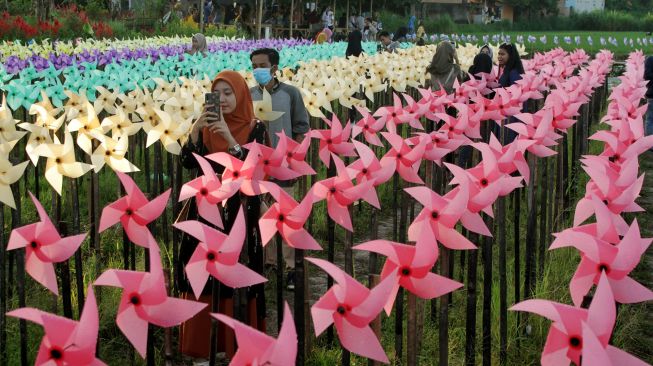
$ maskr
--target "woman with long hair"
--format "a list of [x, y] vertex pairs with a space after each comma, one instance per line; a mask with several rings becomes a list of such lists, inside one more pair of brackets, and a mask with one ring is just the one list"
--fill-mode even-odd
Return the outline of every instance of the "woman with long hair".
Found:
[[352, 56], [359, 57], [363, 51], [362, 46], [362, 34], [360, 30], [356, 29], [349, 33], [348, 38], [348, 43], [346, 51], [346, 57]]
[[525, 72], [517, 48], [512, 44], [504, 43], [499, 46], [498, 56], [499, 72], [498, 82], [503, 87], [507, 87], [512, 85], [517, 81], [522, 79], [522, 74]]

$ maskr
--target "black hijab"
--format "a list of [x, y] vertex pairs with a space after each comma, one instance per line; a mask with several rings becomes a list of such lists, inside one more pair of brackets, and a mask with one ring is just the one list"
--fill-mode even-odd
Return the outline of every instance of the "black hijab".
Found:
[[478, 53], [475, 57], [473, 61], [473, 65], [469, 69], [469, 74], [476, 76], [476, 74], [481, 73], [485, 73], [490, 74], [493, 66], [491, 57], [487, 54], [483, 53]]
[[354, 30], [349, 33], [348, 40], [348, 45], [346, 51], [346, 57], [353, 56], [358, 57], [363, 52], [361, 43], [362, 39], [362, 33], [358, 30]]

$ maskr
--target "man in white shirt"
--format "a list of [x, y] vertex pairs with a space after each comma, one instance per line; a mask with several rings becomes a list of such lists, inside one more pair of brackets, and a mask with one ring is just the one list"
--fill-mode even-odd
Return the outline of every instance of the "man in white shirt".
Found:
[[324, 26], [324, 28], [328, 28], [332, 30], [333, 30], [334, 24], [334, 14], [332, 10], [331, 11], [331, 6], [327, 6], [322, 15], [322, 22]]

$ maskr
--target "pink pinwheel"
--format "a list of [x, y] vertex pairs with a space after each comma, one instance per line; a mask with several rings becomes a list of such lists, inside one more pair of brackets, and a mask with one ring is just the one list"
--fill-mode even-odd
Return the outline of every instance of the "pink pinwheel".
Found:
[[523, 177], [525, 183], [528, 184], [530, 176], [530, 169], [524, 155], [526, 150], [536, 141], [532, 140], [525, 140], [517, 139], [505, 146], [500, 143], [493, 133], [490, 133], [489, 147], [494, 154], [498, 164], [499, 171], [509, 175], [516, 171]]
[[548, 147], [556, 145], [555, 141], [561, 137], [553, 131], [553, 111], [550, 109], [542, 109], [534, 114], [526, 113], [520, 113], [514, 116], [525, 123], [510, 123], [505, 126], [519, 134], [519, 139], [533, 140], [537, 142], [528, 148], [528, 151], [539, 157], [543, 158], [557, 154]]
[[[581, 356], [584, 364], [593, 365], [646, 365], [646, 364], [627, 353], [608, 344], [613, 329], [616, 316], [615, 302], [606, 275], [602, 274], [595, 294], [589, 309], [579, 308], [544, 300], [527, 300], [513, 306], [510, 310], [531, 312], [547, 318], [553, 321], [544, 348], [541, 359], [541, 365], [548, 366], [567, 365], [571, 362], [581, 366]], [[596, 363], [591, 362], [596, 359], [596, 355], [604, 355], [608, 357]]]
[[287, 162], [289, 168], [303, 176], [312, 175], [316, 174], [315, 170], [305, 161], [308, 149], [310, 145], [311, 138], [304, 138], [300, 144], [281, 132], [277, 133], [279, 140], [277, 147], [280, 148], [285, 149]]
[[424, 127], [419, 119], [424, 116], [429, 112], [430, 108], [428, 105], [421, 104], [416, 102], [409, 94], [403, 93], [402, 94], [407, 104], [405, 110], [407, 114], [406, 118], [409, 125], [413, 128], [419, 130], [424, 130]]
[[414, 117], [405, 110], [402, 104], [400, 97], [395, 93], [393, 95], [394, 104], [391, 106], [386, 106], [378, 108], [373, 116], [379, 118], [379, 121], [383, 121], [386, 126], [387, 131], [391, 133], [396, 134], [397, 129], [395, 128], [400, 124], [406, 123]]
[[464, 213], [461, 219], [461, 223], [468, 229], [479, 234], [487, 236], [491, 236], [490, 232], [487, 228], [479, 213], [482, 211], [491, 216], [493, 216], [492, 206], [499, 196], [505, 196], [521, 185], [522, 177], [513, 177], [503, 173], [498, 170], [498, 165], [493, 153], [484, 143], [478, 143], [473, 145], [486, 151], [483, 155], [483, 161], [473, 168], [466, 170], [452, 164], [445, 164], [452, 173], [454, 177], [449, 184], [467, 185], [469, 188], [469, 199], [467, 202], [467, 212]]
[[464, 134], [471, 138], [481, 138], [480, 131], [480, 123], [484, 113], [483, 104], [474, 104], [473, 107], [469, 105], [460, 103], [454, 103], [452, 106], [456, 108], [458, 112], [456, 117], [453, 117], [445, 113], [441, 113], [436, 115], [445, 123], [440, 130], [450, 134], [460, 135]]
[[362, 117], [356, 124], [352, 126], [352, 138], [354, 138], [362, 132], [364, 137], [367, 142], [373, 145], [379, 146], [383, 146], [383, 145], [377, 134], [385, 126], [385, 122], [381, 119], [377, 120], [365, 109], [358, 106], [354, 106], [362, 116]]
[[73, 255], [80, 246], [87, 234], [83, 234], [62, 238], [48, 216], [41, 204], [30, 192], [30, 196], [36, 208], [41, 221], [18, 228], [14, 229], [11, 233], [8, 244], [7, 250], [12, 250], [21, 248], [25, 248], [25, 268], [32, 278], [47, 288], [54, 293], [58, 295], [58, 287], [53, 263], [63, 262]]
[[588, 293], [593, 284], [598, 284], [601, 273], [604, 272], [610, 285], [616, 301], [622, 303], [635, 303], [653, 299], [653, 292], [632, 279], [628, 275], [637, 265], [653, 240], [641, 238], [637, 221], [635, 220], [619, 244], [614, 245], [608, 242], [572, 231], [565, 231], [556, 235], [556, 239], [549, 249], [555, 249], [567, 246], [572, 246], [578, 249], [582, 254], [580, 263], [570, 283], [570, 292], [575, 305], [580, 306], [584, 296]]
[[617, 226], [618, 232], [622, 235], [627, 229], [627, 225], [621, 216], [622, 212], [639, 212], [644, 210], [634, 201], [639, 195], [643, 183], [644, 175], [638, 177], [639, 163], [638, 158], [621, 159], [620, 163], [613, 163], [604, 157], [588, 156], [582, 160], [583, 168], [591, 178], [586, 187], [586, 195], [579, 201], [574, 221], [576, 225], [582, 223], [596, 211], [596, 206], [592, 203], [594, 195], [609, 208], [613, 215], [613, 219]]
[[98, 336], [99, 320], [97, 305], [92, 286], [89, 286], [87, 296], [79, 322], [48, 313], [34, 308], [22, 308], [6, 313], [10, 316], [30, 321], [42, 326], [45, 333], [40, 344], [34, 365], [80, 365], [97, 366], [106, 364], [95, 357], [96, 351], [96, 344]]
[[468, 144], [470, 140], [465, 135], [457, 135], [451, 139], [448, 133], [441, 131], [434, 131], [430, 133], [417, 133], [417, 135], [406, 139], [406, 143], [411, 146], [419, 145], [421, 140], [424, 140], [425, 148], [423, 158], [441, 165], [442, 159], [448, 154], [458, 149], [461, 145]]
[[305, 136], [320, 139], [319, 150], [319, 156], [322, 162], [328, 167], [330, 166], [330, 158], [332, 154], [347, 156], [355, 156], [353, 143], [349, 142], [351, 133], [352, 126], [348, 121], [343, 128], [343, 126], [336, 114], [333, 114], [331, 121], [324, 119], [322, 120], [331, 128], [324, 130], [312, 130]]
[[591, 140], [601, 141], [605, 143], [604, 151], [600, 155], [611, 158], [614, 162], [619, 162], [623, 159], [638, 157], [648, 150], [653, 148], [653, 135], [643, 136], [636, 138], [629, 138], [626, 140], [620, 140], [620, 135], [616, 132], [604, 130], [597, 132], [588, 138]]
[[[494, 152], [488, 144], [484, 143], [474, 143], [472, 146], [479, 150], [482, 155], [482, 162], [476, 166], [467, 170], [468, 173], [472, 179], [478, 186], [482, 192], [487, 188], [493, 193], [486, 193], [495, 201], [498, 196], [506, 196], [516, 189], [521, 187], [521, 182], [523, 178], [521, 176], [513, 177], [501, 171], [498, 161]], [[499, 186], [498, 190], [491, 189], [493, 184]], [[493, 196], [496, 191], [497, 197]]]
[[370, 290], [333, 264], [324, 260], [313, 258], [305, 258], [322, 269], [335, 280], [335, 284], [312, 306], [311, 310], [316, 336], [324, 332], [331, 324], [335, 324], [341, 344], [346, 349], [353, 353], [375, 360], [386, 363], [389, 361], [381, 345], [368, 324], [381, 312], [389, 297], [396, 279], [390, 275], [377, 286]]
[[550, 92], [551, 93], [547, 96], [545, 108], [549, 108], [553, 109], [553, 120], [552, 122], [553, 128], [564, 132], [569, 128], [574, 125], [576, 121], [574, 117], [578, 116], [580, 107], [584, 104], [584, 101], [573, 100], [568, 93], [562, 90], [555, 89]]
[[261, 233], [261, 240], [264, 247], [278, 231], [285, 243], [294, 248], [308, 250], [320, 250], [322, 249], [316, 240], [303, 228], [310, 215], [314, 199], [310, 191], [299, 204], [287, 193], [279, 187], [269, 182], [265, 182], [267, 189], [276, 201], [263, 215], [259, 221], [259, 226]]
[[418, 103], [428, 107], [428, 108], [423, 116], [432, 121], [437, 122], [440, 120], [436, 115], [439, 113], [443, 113], [450, 104], [453, 103], [453, 97], [447, 93], [442, 89], [436, 91], [432, 91], [429, 89], [422, 89], [418, 89], [422, 97]]
[[229, 364], [229, 366], [268, 365], [294, 365], [296, 361], [297, 351], [297, 335], [291, 312], [287, 303], [285, 303], [283, 321], [277, 340], [249, 326], [231, 318], [223, 314], [213, 313], [211, 315], [233, 329], [235, 333], [238, 349], [236, 353]]
[[389, 317], [400, 286], [423, 299], [432, 299], [443, 295], [462, 287], [461, 283], [449, 279], [432, 273], [431, 269], [437, 261], [438, 253], [437, 244], [430, 230], [422, 230], [415, 246], [407, 245], [384, 240], [376, 240], [357, 245], [353, 249], [369, 251], [385, 255], [387, 259], [381, 272], [382, 281], [390, 275], [397, 280], [392, 292], [385, 305], [385, 310]]
[[[335, 222], [353, 233], [353, 229], [348, 209], [349, 206], [359, 199], [363, 199], [374, 206], [378, 201], [375, 190], [373, 189], [374, 181], [366, 181], [354, 186], [352, 182], [352, 178], [341, 160], [334, 155], [333, 159], [337, 169], [337, 176], [320, 181], [314, 184], [309, 193], [314, 198], [313, 203], [317, 202], [324, 199], [327, 201], [327, 210], [329, 215]], [[381, 208], [377, 204], [375, 208]]]
[[290, 169], [288, 165], [286, 148], [283, 144], [277, 145], [276, 149], [273, 149], [267, 146], [253, 142], [243, 146], [251, 151], [253, 145], [257, 145], [255, 150], [258, 151], [259, 157], [257, 160], [257, 170], [262, 171], [266, 177], [268, 176], [278, 180], [285, 181], [294, 179], [300, 176], [301, 174]]
[[149, 252], [151, 272], [142, 272], [110, 269], [106, 271], [95, 281], [94, 285], [118, 287], [123, 289], [119, 307], [117, 313], [116, 323], [123, 333], [143, 358], [145, 357], [148, 334], [148, 322], [161, 327], [170, 327], [175, 326], [193, 317], [207, 305], [204, 303], [168, 297], [166, 290], [159, 251], [158, 244], [152, 240], [147, 246]]
[[153, 236], [147, 227], [148, 224], [153, 221], [161, 215], [165, 208], [171, 192], [170, 189], [150, 202], [138, 187], [131, 177], [121, 172], [116, 172], [126, 192], [125, 196], [110, 204], [103, 209], [99, 226], [99, 232], [102, 232], [119, 222], [121, 223], [127, 235], [132, 242], [140, 246], [146, 247], [150, 242], [154, 242]]
[[382, 165], [377, 158], [373, 151], [366, 145], [358, 141], [353, 141], [354, 145], [359, 156], [360, 157], [346, 168], [355, 176], [356, 180], [359, 184], [368, 181], [373, 181], [374, 186], [378, 186], [388, 181], [394, 173], [395, 167], [389, 160], [386, 160], [386, 164]]
[[[443, 197], [424, 186], [405, 188], [404, 190], [419, 202], [424, 207], [409, 227], [408, 232], [408, 239], [411, 241], [417, 241], [425, 230], [429, 231], [438, 242], [451, 249], [463, 250], [470, 249], [476, 249], [475, 245], [454, 229], [456, 224], [467, 210], [467, 202], [469, 195], [467, 185], [463, 184], [450, 191]], [[474, 230], [483, 232], [488, 231], [484, 224], [478, 223]]]
[[179, 200], [180, 202], [195, 196], [199, 216], [215, 226], [222, 228], [221, 214], [217, 204], [224, 202], [230, 197], [238, 191], [238, 187], [234, 189], [233, 185], [222, 185], [210, 164], [207, 160], [197, 154], [193, 154], [201, 168], [203, 175], [183, 185], [180, 191]]
[[210, 275], [229, 287], [238, 288], [250, 286], [265, 282], [265, 278], [238, 262], [245, 238], [245, 220], [242, 207], [238, 213], [229, 235], [217, 230], [198, 221], [193, 220], [176, 223], [174, 227], [196, 238], [199, 242], [185, 269], [188, 278], [196, 298], [199, 298]]
[[601, 196], [595, 191], [588, 190], [585, 197], [581, 198], [577, 204], [574, 219], [574, 226], [580, 225], [593, 215], [603, 214], [608, 216], [619, 235], [624, 235], [627, 230], [628, 226], [621, 214], [624, 212], [638, 212], [644, 210], [634, 202], [639, 196], [643, 182], [643, 174], [637, 181], [614, 198], [610, 197]]
[[498, 88], [494, 90], [496, 94], [492, 100], [488, 100], [484, 98], [477, 98], [476, 102], [483, 101], [482, 103], [485, 107], [483, 116], [480, 120], [489, 120], [500, 121], [506, 118], [520, 113], [523, 104], [519, 101], [520, 96], [515, 96], [506, 88]]
[[213, 153], [205, 157], [225, 167], [222, 177], [222, 185], [228, 184], [238, 188], [243, 194], [250, 196], [260, 195], [267, 192], [261, 187], [260, 183], [264, 178], [264, 172], [259, 168], [258, 164], [260, 157], [260, 151], [257, 144], [250, 146], [250, 149], [244, 161], [240, 160], [229, 154], [224, 152]]
[[418, 173], [422, 158], [426, 148], [426, 143], [422, 139], [418, 145], [411, 148], [401, 136], [390, 132], [383, 132], [382, 135], [390, 144], [392, 148], [385, 154], [381, 160], [382, 165], [392, 162], [395, 167], [395, 169], [405, 181], [418, 184], [424, 184]]

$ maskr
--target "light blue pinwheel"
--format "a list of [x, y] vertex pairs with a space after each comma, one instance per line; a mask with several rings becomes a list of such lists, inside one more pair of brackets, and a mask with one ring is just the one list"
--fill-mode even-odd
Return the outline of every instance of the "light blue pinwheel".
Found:
[[49, 67], [46, 68], [42, 70], [36, 74], [37, 78], [50, 79], [58, 79], [61, 74], [63, 70], [57, 70], [51, 62], [49, 66]]
[[41, 89], [41, 85], [40, 82], [34, 83], [26, 81], [20, 78], [9, 81], [9, 83], [5, 85], [5, 90], [7, 94], [7, 102], [10, 108], [15, 111], [22, 106], [27, 109], [32, 105], [38, 96]]
[[44, 89], [51, 102], [57, 109], [63, 106], [63, 102], [68, 98], [64, 91], [65, 90], [58, 77], [46, 79], [44, 83], [49, 85]]
[[32, 66], [30, 66], [26, 68], [19, 72], [19, 78], [23, 80], [25, 82], [30, 82], [37, 78], [39, 74], [36, 69]]

